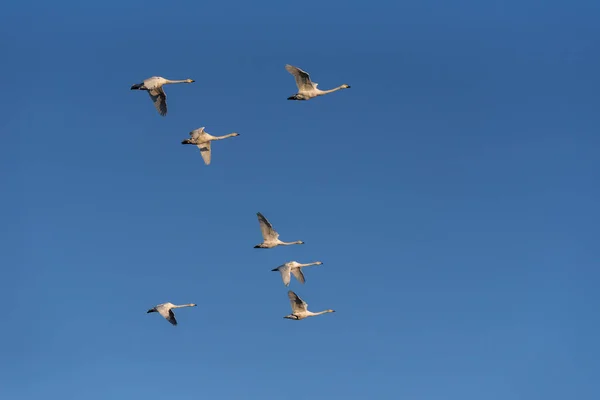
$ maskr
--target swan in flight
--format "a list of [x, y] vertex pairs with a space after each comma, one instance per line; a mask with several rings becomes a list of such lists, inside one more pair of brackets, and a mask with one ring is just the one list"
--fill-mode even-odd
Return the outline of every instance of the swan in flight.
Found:
[[147, 90], [155, 107], [161, 116], [166, 116], [167, 112], [166, 95], [162, 87], [162, 86], [166, 84], [189, 83], [196, 82], [192, 79], [178, 80], [169, 80], [162, 77], [154, 76], [145, 80], [141, 83], [132, 85], [131, 90]]
[[328, 90], [321, 90], [317, 88], [318, 83], [312, 82], [308, 73], [294, 66], [288, 64], [284, 67], [288, 72], [294, 76], [298, 88], [298, 92], [292, 96], [288, 97], [288, 100], [308, 100], [315, 97], [320, 96], [340, 90], [352, 87], [346, 83], [338, 87]]
[[173, 309], [187, 307], [194, 307], [197, 305], [192, 303], [188, 304], [180, 305], [175, 305], [169, 302], [160, 304], [151, 309], [146, 312], [148, 313], [157, 312], [173, 325], [177, 325], [177, 320], [176, 322], [175, 316], [172, 310]]
[[300, 320], [305, 318], [319, 315], [336, 311], [329, 309], [318, 312], [312, 312], [307, 310], [308, 304], [304, 301], [292, 291], [288, 291], [288, 295], [292, 309], [292, 313], [284, 317], [287, 319]]
[[304, 244], [304, 241], [284, 242], [279, 239], [279, 235], [273, 228], [269, 221], [259, 212], [257, 214], [263, 238], [263, 242], [253, 247], [256, 248], [271, 248], [275, 247], [279, 245], [283, 245]]
[[225, 139], [231, 137], [239, 136], [239, 134], [234, 132], [223, 136], [213, 136], [209, 134], [204, 131], [205, 127], [200, 128], [192, 131], [189, 134], [191, 138], [190, 139], [186, 139], [181, 142], [183, 144], [189, 144], [196, 145], [200, 150], [201, 155], [206, 165], [209, 165], [211, 162], [211, 142], [215, 140], [220, 140]]
[[303, 284], [305, 283], [305, 278], [301, 269], [304, 267], [316, 265], [320, 265], [324, 264], [320, 261], [304, 264], [299, 263], [295, 261], [291, 261], [271, 270], [274, 271], [280, 271], [282, 279], [285, 286], [289, 286], [292, 273], [298, 281]]

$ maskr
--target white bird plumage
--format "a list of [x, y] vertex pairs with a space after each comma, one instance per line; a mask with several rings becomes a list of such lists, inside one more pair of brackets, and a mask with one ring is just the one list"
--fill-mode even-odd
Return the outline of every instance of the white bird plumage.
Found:
[[300, 240], [292, 242], [284, 242], [279, 239], [279, 235], [274, 229], [270, 222], [258, 211], [257, 215], [261, 230], [263, 238], [263, 242], [253, 247], [256, 248], [271, 248], [275, 247], [279, 245], [283, 245], [304, 244], [304, 242]]
[[320, 261], [313, 262], [305, 264], [302, 264], [295, 261], [290, 261], [272, 270], [273, 271], [279, 271], [281, 275], [283, 282], [285, 286], [289, 286], [292, 274], [300, 283], [305, 284], [305, 278], [303, 273], [301, 269], [308, 266], [319, 265], [324, 264]]
[[318, 312], [314, 312], [308, 311], [308, 304], [292, 291], [288, 291], [288, 295], [292, 309], [292, 313], [284, 317], [284, 318], [288, 319], [299, 320], [309, 317], [315, 316], [327, 313], [335, 312], [335, 310], [329, 309], [322, 311]]
[[189, 144], [196, 145], [200, 150], [201, 155], [206, 165], [209, 165], [211, 162], [211, 143], [212, 141], [225, 139], [231, 137], [239, 136], [239, 133], [236, 132], [221, 136], [213, 136], [205, 132], [205, 126], [189, 132], [190, 138], [186, 139], [181, 142], [183, 144]]
[[294, 76], [299, 92], [287, 98], [290, 100], [308, 100], [315, 97], [320, 96], [340, 90], [350, 88], [351, 86], [347, 84], [343, 84], [335, 88], [328, 90], [321, 90], [317, 88], [318, 83], [312, 82], [308, 73], [297, 67], [287, 64], [286, 63], [285, 69]]
[[173, 325], [177, 325], [177, 320], [176, 322], [175, 316], [172, 310], [177, 308], [192, 307], [198, 306], [196, 304], [192, 303], [180, 305], [175, 305], [169, 302], [163, 303], [158, 305], [147, 311], [147, 313], [157, 312]]
[[148, 91], [150, 97], [153, 102], [156, 109], [161, 116], [166, 116], [167, 112], [166, 94], [163, 89], [163, 85], [169, 84], [186, 83], [191, 83], [196, 82], [192, 79], [178, 80], [169, 80], [165, 78], [157, 76], [154, 76], [144, 80], [142, 83], [132, 85], [130, 90], [144, 90]]

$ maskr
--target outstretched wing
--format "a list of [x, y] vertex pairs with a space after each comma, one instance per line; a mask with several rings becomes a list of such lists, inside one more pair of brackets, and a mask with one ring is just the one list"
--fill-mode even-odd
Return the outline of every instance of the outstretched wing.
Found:
[[302, 271], [301, 272], [301, 268], [295, 268], [291, 269], [291, 272], [298, 281], [303, 284], [305, 283], [305, 278]]
[[176, 322], [175, 316], [172, 310], [170, 308], [168, 312], [168, 316], [167, 320], [173, 325], [177, 325], [177, 320]]
[[166, 116], [167, 112], [166, 95], [161, 86], [156, 88], [147, 91], [148, 92], [153, 102], [155, 107], [161, 116]]
[[279, 234], [275, 231], [273, 227], [267, 219], [259, 212], [257, 214], [262, 234], [263, 238], [265, 241], [269, 241], [276, 240], [279, 236]]
[[165, 307], [162, 305], [156, 307], [156, 309], [160, 314], [162, 316], [173, 325], [177, 325], [177, 322], [175, 318], [174, 314], [170, 308]]
[[290, 276], [291, 268], [289, 265], [285, 264], [279, 267], [279, 271], [281, 274], [282, 279], [285, 286], [289, 286], [291, 278]]
[[292, 291], [290, 291], [292, 290], [288, 291], [288, 297], [289, 297], [292, 310], [293, 313], [302, 312], [306, 312], [307, 310], [308, 304], [305, 302], [298, 296]]
[[285, 67], [288, 72], [294, 76], [298, 89], [301, 91], [311, 90], [314, 89], [313, 83], [311, 82], [309, 74], [301, 69], [291, 65], [287, 64]]
[[190, 132], [189, 134], [190, 136], [193, 140], [197, 140], [204, 132], [205, 127], [200, 127], [202, 128], [199, 128]]
[[209, 165], [211, 161], [211, 142], [209, 141], [207, 142], [201, 143], [196, 146], [200, 149], [201, 155], [206, 165]]

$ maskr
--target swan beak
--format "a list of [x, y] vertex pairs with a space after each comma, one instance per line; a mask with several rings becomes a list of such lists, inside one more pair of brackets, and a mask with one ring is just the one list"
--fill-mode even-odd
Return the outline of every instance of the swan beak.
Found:
[[191, 82], [192, 83], [194, 83], [196, 81], [192, 79]]
[[347, 88], [351, 88], [350, 84], [349, 86], [348, 84]]

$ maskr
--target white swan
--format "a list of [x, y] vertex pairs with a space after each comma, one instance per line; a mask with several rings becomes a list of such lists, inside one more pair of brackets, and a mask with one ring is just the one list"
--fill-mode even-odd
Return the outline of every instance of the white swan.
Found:
[[284, 242], [278, 239], [279, 235], [273, 228], [269, 221], [259, 212], [257, 214], [263, 238], [263, 242], [253, 247], [256, 248], [271, 248], [275, 247], [279, 245], [283, 245], [304, 244], [304, 241]]
[[312, 312], [307, 310], [308, 304], [304, 301], [291, 290], [288, 293], [292, 310], [292, 313], [284, 317], [284, 318], [288, 319], [299, 320], [309, 317], [315, 316], [327, 313], [335, 312], [334, 310], [330, 309], [318, 312]]
[[166, 84], [189, 83], [196, 82], [192, 79], [178, 80], [169, 80], [158, 76], [154, 76], [145, 80], [141, 83], [132, 85], [130, 90], [144, 90], [148, 91], [149, 95], [155, 106], [155, 107], [161, 116], [166, 116], [167, 112], [166, 95], [162, 87], [162, 86]]
[[192, 131], [188, 134], [192, 137], [190, 139], [186, 139], [181, 142], [183, 144], [190, 144], [197, 145], [200, 150], [203, 159], [206, 165], [209, 165], [211, 162], [211, 141], [225, 139], [231, 137], [239, 136], [239, 134], [234, 132], [223, 136], [213, 136], [209, 134], [204, 131], [205, 127], [200, 128]]
[[173, 309], [187, 307], [194, 307], [198, 305], [192, 303], [188, 304], [180, 305], [175, 305], [169, 302], [166, 303], [160, 304], [147, 311], [147, 313], [157, 312], [173, 325], [177, 325], [177, 320], [176, 322], [175, 316], [172, 310]]
[[324, 264], [320, 261], [304, 264], [299, 263], [295, 261], [290, 261], [270, 271], [280, 271], [282, 279], [285, 286], [289, 286], [292, 273], [298, 281], [303, 284], [305, 283], [305, 278], [303, 274], [301, 269], [304, 267], [316, 265], [320, 265]]
[[294, 66], [287, 64], [285, 67], [288, 72], [294, 76], [298, 88], [298, 92], [292, 96], [288, 97], [288, 100], [307, 100], [343, 89], [352, 87], [346, 83], [338, 87], [328, 90], [321, 90], [317, 88], [318, 83], [312, 82], [308, 73]]

